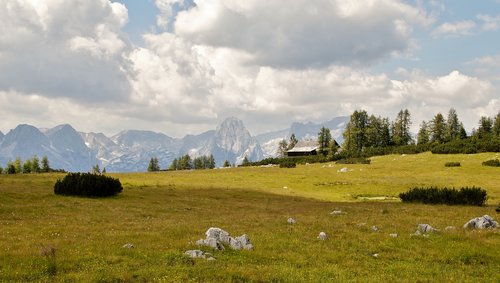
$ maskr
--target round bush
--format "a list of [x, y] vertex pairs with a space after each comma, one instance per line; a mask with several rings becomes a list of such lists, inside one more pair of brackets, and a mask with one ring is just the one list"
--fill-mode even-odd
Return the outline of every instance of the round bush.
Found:
[[296, 165], [295, 161], [288, 159], [286, 159], [281, 162], [279, 167], [282, 168], [295, 168], [296, 166]]
[[85, 173], [68, 173], [62, 180], [58, 179], [54, 186], [54, 193], [59, 195], [74, 196], [97, 197], [107, 197], [119, 194], [123, 189], [119, 179], [114, 179], [114, 178], [99, 174]]

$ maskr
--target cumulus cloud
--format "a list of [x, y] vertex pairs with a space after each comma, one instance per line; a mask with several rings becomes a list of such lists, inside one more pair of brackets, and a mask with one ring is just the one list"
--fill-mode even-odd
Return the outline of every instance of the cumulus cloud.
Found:
[[127, 96], [129, 89], [124, 70], [127, 66], [122, 54], [128, 46], [121, 33], [121, 29], [128, 20], [127, 9], [122, 4], [112, 3], [107, 0], [80, 0], [76, 1], [62, 0], [32, 1], [6, 0], [0, 6], [0, 17], [2, 21], [0, 29], [0, 90], [14, 90], [23, 93], [38, 93], [45, 96], [56, 97], [71, 97], [76, 100], [87, 101], [122, 99]]
[[463, 36], [470, 35], [472, 30], [476, 27], [476, 23], [473, 21], [458, 21], [460, 22], [444, 23], [442, 24], [435, 29], [433, 30], [432, 35], [435, 37], [444, 37], [459, 36]]
[[274, 67], [298, 68], [309, 67], [323, 67], [333, 64], [351, 64], [364, 65], [373, 63], [397, 53], [407, 53], [411, 46], [411, 35], [414, 25], [427, 25], [433, 20], [421, 10], [396, 0], [342, 1], [321, 0], [317, 1], [299, 0], [284, 4], [281, 0], [253, 0], [243, 1], [221, 0], [197, 0], [194, 6], [177, 14], [175, 21], [175, 33], [180, 36], [196, 44], [236, 49], [249, 53], [251, 57], [249, 63]]

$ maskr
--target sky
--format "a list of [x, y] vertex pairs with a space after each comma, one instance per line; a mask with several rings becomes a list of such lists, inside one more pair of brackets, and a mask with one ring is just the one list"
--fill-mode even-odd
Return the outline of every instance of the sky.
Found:
[[494, 117], [500, 110], [500, 0], [414, 0], [297, 0], [291, 1], [267, 0], [2, 0], [0, 4], [0, 129], [4, 134], [19, 124], [30, 124], [44, 129], [68, 123], [80, 131], [114, 134], [126, 129], [153, 130], [176, 138], [213, 129], [226, 117], [233, 116], [242, 119], [252, 135], [287, 128], [293, 122], [323, 122], [339, 116], [346, 116], [359, 109], [394, 120], [400, 109], [409, 109], [415, 133], [423, 120], [429, 121], [439, 112], [445, 115], [453, 107], [469, 132], [476, 127], [481, 116]]

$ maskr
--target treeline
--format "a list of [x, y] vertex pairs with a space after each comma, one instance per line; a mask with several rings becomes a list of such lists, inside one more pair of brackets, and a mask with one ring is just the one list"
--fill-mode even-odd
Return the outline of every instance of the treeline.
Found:
[[354, 156], [369, 156], [396, 153], [417, 153], [428, 151], [435, 153], [461, 153], [500, 152], [500, 111], [495, 118], [481, 117], [477, 130], [473, 130], [471, 136], [467, 135], [462, 122], [458, 118], [457, 112], [453, 108], [449, 110], [446, 120], [441, 113], [436, 114], [431, 121], [422, 121], [415, 141], [410, 132], [411, 123], [411, 116], [408, 110], [401, 110], [397, 115], [396, 119], [392, 122], [387, 118], [377, 117], [362, 110], [356, 111], [352, 114], [343, 134], [344, 140], [341, 154], [347, 157]]
[[213, 155], [197, 157], [193, 159], [187, 154], [177, 159], [174, 159], [170, 165], [169, 170], [187, 170], [196, 169], [194, 170], [201, 169], [215, 169], [215, 160]]
[[19, 156], [13, 161], [8, 162], [5, 168], [0, 167], [0, 174], [4, 173], [5, 174], [18, 174], [25, 173], [23, 174], [36, 173], [63, 172], [63, 170], [55, 170], [50, 167], [49, 162], [47, 156], [42, 156], [41, 162], [35, 154], [32, 158], [27, 160], [23, 164], [23, 162]]

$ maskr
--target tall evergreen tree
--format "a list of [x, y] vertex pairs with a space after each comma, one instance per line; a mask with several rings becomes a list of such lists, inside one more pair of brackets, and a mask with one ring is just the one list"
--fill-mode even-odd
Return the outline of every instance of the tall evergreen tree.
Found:
[[242, 166], [247, 166], [251, 163], [250, 162], [247, 156], [245, 156], [242, 162]]
[[34, 155], [31, 162], [31, 171], [34, 173], [40, 173], [41, 169], [40, 168], [40, 163], [37, 155]]
[[17, 157], [13, 164], [15, 169], [15, 173], [18, 174], [23, 172], [23, 170], [22, 161], [20, 157]]
[[446, 134], [446, 138], [444, 138], [448, 141], [454, 140], [460, 138], [461, 125], [459, 120], [455, 109], [451, 108], [449, 111], [446, 123], [447, 129]]
[[430, 138], [429, 135], [428, 124], [424, 121], [422, 121], [417, 137], [417, 144], [420, 145], [429, 143]]
[[443, 115], [439, 112], [434, 118], [432, 121], [431, 129], [430, 134], [431, 138], [431, 142], [439, 143], [443, 143], [445, 141], [446, 133], [446, 124]]
[[325, 127], [323, 127], [320, 130], [319, 134], [318, 132], [318, 138], [319, 152], [325, 156], [328, 154], [328, 150], [330, 145], [331, 140], [332, 142], [332, 137], [330, 131], [330, 129]]
[[41, 172], [46, 173], [50, 171], [50, 167], [49, 162], [47, 156], [43, 156], [42, 158], [41, 165]]
[[223, 166], [224, 168], [229, 167], [231, 167], [231, 162], [230, 164], [229, 160], [225, 160]]
[[493, 130], [493, 121], [492, 119], [488, 117], [482, 116], [479, 122], [479, 128], [478, 128], [476, 133], [479, 138], [484, 138], [492, 134]]
[[97, 164], [93, 166], [92, 169], [92, 173], [95, 174], [101, 174], [101, 172], [100, 168], [98, 164]]
[[366, 132], [368, 125], [368, 115], [366, 111], [364, 110], [357, 111], [356, 109], [350, 117], [350, 120], [345, 129], [343, 134], [344, 138], [343, 146], [346, 151], [350, 153], [359, 154], [367, 144], [367, 139]]
[[411, 133], [410, 132], [411, 122], [410, 113], [408, 109], [400, 110], [393, 125], [393, 129], [392, 138], [393, 141], [396, 146], [401, 146], [410, 144], [412, 141]]
[[214, 154], [210, 154], [210, 156], [208, 158], [208, 167], [206, 168], [210, 169], [214, 169], [216, 165], [215, 159], [213, 155]]
[[23, 167], [23, 173], [31, 173], [32, 171], [31, 172], [32, 167], [32, 163], [30, 159], [27, 159], [24, 164]]

